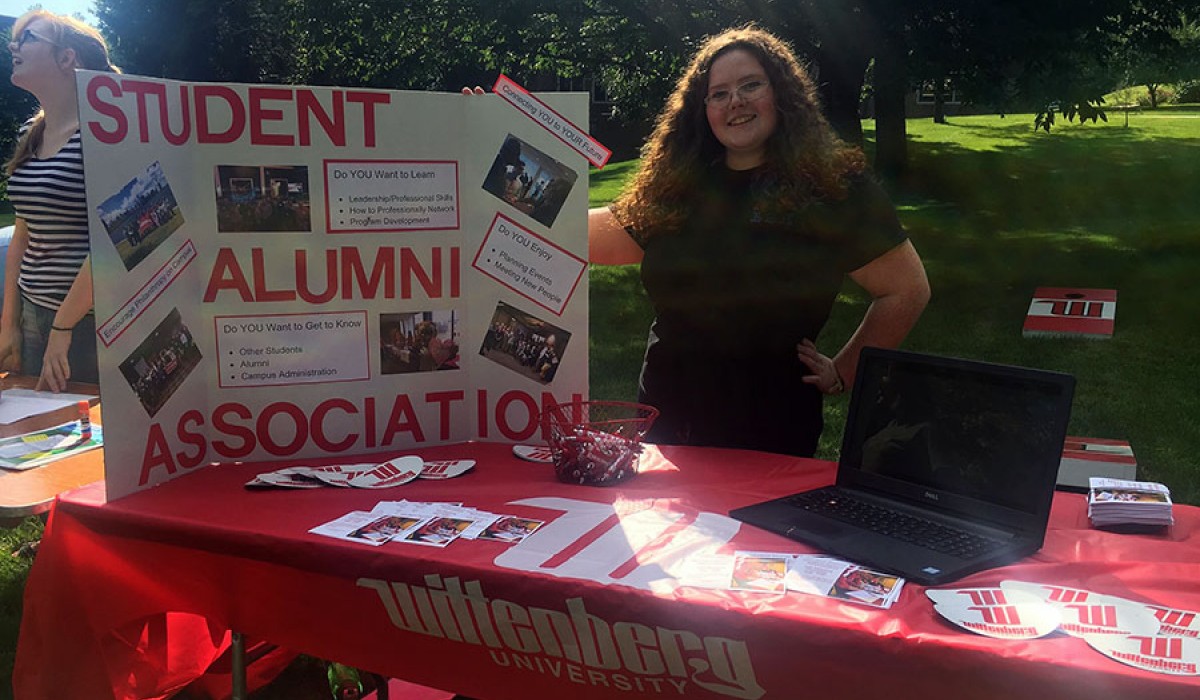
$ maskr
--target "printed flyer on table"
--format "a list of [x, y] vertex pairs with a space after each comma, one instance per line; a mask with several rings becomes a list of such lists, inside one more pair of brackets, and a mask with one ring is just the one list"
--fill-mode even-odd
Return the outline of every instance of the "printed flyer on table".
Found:
[[534, 115], [497, 95], [468, 98], [455, 94], [314, 87], [185, 83], [137, 76], [81, 72], [77, 76], [85, 156], [105, 424], [108, 496], [115, 499], [211, 463], [362, 454], [471, 440], [540, 441], [542, 407], [586, 397], [588, 360], [586, 204], [588, 159], [595, 156], [577, 143], [588, 127], [586, 94], [527, 96], [544, 110]]

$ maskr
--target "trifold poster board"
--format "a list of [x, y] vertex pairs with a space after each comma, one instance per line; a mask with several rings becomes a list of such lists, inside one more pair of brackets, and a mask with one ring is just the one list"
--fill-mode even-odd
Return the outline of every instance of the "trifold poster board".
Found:
[[542, 406], [586, 397], [588, 363], [587, 160], [578, 143], [587, 128], [587, 99], [583, 94], [549, 94], [515, 104], [495, 94], [485, 96], [315, 87], [184, 83], [136, 76], [80, 72], [78, 77], [104, 410], [106, 480], [109, 500], [144, 489], [208, 464], [255, 460], [299, 463], [317, 457], [366, 454], [470, 440], [540, 441]]

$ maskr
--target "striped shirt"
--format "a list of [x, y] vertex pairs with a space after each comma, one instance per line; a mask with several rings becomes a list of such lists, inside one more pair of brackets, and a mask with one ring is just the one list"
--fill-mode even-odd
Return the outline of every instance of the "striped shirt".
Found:
[[[57, 310], [70, 290], [89, 251], [88, 217], [84, 181], [84, 170], [80, 135], [78, 130], [58, 153], [46, 159], [34, 157], [15, 170], [8, 182], [8, 195], [17, 216], [27, 223], [29, 241], [21, 262], [19, 285], [24, 297], [40, 306]], [[21, 129], [22, 134], [32, 125], [30, 120]]]

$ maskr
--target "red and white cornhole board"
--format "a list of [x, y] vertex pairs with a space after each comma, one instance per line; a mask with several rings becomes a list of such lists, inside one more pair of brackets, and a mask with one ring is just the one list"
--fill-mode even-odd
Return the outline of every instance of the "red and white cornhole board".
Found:
[[1035, 292], [1024, 322], [1023, 337], [1047, 336], [1104, 339], [1111, 337], [1114, 331], [1117, 296], [1117, 290], [1038, 287]]
[[1061, 486], [1067, 486], [1085, 490], [1089, 487], [1089, 478], [1094, 476], [1119, 479], [1132, 480], [1136, 478], [1136, 461], [1130, 442], [1120, 440], [1068, 436], [1065, 441], [1057, 482]]

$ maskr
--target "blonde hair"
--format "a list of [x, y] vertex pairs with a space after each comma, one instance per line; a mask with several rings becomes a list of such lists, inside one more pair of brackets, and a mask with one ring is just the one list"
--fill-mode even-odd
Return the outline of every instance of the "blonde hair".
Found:
[[813, 199], [840, 199], [846, 196], [849, 179], [865, 170], [865, 160], [860, 149], [845, 143], [837, 136], [822, 113], [815, 84], [785, 41], [753, 25], [730, 29], [706, 39], [696, 52], [656, 121], [655, 128], [642, 150], [642, 165], [629, 186], [611, 206], [619, 221], [646, 238], [678, 230], [705, 181], [705, 173], [723, 158], [724, 149], [707, 122], [704, 101], [714, 60], [734, 50], [748, 51], [761, 64], [772, 87], [779, 124], [767, 142], [767, 166], [776, 184], [767, 209], [797, 209]]
[[[84, 69], [120, 73], [120, 69], [111, 64], [106, 41], [97, 30], [74, 18], [39, 9], [28, 12], [17, 19], [12, 28], [12, 36], [14, 41], [32, 21], [41, 20], [48, 25], [45, 29], [46, 37], [56, 48], [56, 52], [71, 48], [75, 52], [77, 66]], [[33, 158], [36, 150], [40, 145], [45, 126], [44, 111], [39, 109], [32, 119], [32, 123], [18, 141], [12, 157], [4, 166], [5, 175], [11, 176], [16, 169]]]

